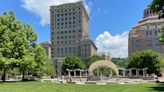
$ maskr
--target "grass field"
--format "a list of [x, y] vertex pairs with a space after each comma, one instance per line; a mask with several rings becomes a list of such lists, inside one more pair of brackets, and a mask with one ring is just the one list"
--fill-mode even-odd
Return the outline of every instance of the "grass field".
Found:
[[14, 82], [12, 83], [0, 83], [0, 92], [164, 92], [164, 84], [149, 83], [137, 84], [130, 84], [118, 85], [114, 84], [106, 85], [83, 85], [67, 84], [60, 84], [44, 82], [18, 82], [14, 83]]

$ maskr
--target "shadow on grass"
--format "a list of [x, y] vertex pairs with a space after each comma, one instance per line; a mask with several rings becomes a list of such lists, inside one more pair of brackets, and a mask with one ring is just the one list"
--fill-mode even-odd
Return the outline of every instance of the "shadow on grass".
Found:
[[151, 90], [154, 91], [160, 92], [164, 92], [164, 83], [156, 83], [158, 84], [154, 87], [150, 87]]

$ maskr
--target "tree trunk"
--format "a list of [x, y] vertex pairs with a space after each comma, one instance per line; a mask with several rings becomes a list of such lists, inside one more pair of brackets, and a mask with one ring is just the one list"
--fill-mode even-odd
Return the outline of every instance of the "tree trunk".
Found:
[[25, 79], [25, 73], [24, 69], [22, 73], [23, 77], [22, 75], [22, 81], [26, 80]]
[[4, 69], [2, 77], [3, 82], [7, 81], [6, 80], [6, 69]]

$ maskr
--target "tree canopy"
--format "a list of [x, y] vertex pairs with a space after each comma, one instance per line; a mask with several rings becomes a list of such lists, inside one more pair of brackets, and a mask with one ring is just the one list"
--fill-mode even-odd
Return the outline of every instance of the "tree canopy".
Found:
[[90, 65], [96, 61], [101, 60], [103, 60], [103, 57], [96, 55], [92, 55], [94, 56], [90, 56], [87, 61], [87, 67], [88, 69]]
[[128, 59], [128, 63], [127, 68], [140, 68], [140, 69], [144, 68], [148, 68], [148, 74], [154, 73], [156, 74], [160, 74], [161, 64], [161, 60], [159, 55], [153, 51], [149, 50], [147, 51], [143, 51], [135, 52], [130, 55]]
[[127, 64], [127, 58], [113, 58], [110, 60], [118, 66], [118, 67], [125, 68]]
[[150, 3], [150, 7], [153, 11], [154, 12], [158, 14], [159, 14], [159, 18], [164, 18], [164, 0], [153, 0], [151, 4]]
[[62, 65], [62, 69], [63, 73], [66, 73], [66, 69], [84, 69], [85, 67], [84, 63], [82, 62], [80, 58], [76, 57], [77, 56], [69, 55], [71, 56], [67, 56], [64, 60], [63, 64]]
[[35, 72], [41, 71], [45, 64], [44, 60], [46, 57], [45, 51], [44, 50], [41, 46], [37, 45], [36, 46], [37, 39], [37, 35], [36, 33], [29, 24], [23, 24], [15, 18], [14, 12], [10, 10], [9, 14], [5, 12], [0, 16], [0, 69], [4, 71], [3, 72], [2, 80], [5, 81], [6, 74], [8, 70], [15, 68], [19, 68], [19, 69], [23, 76], [22, 79], [24, 79], [25, 71], [27, 74], [28, 70], [32, 70], [34, 69], [38, 70]]

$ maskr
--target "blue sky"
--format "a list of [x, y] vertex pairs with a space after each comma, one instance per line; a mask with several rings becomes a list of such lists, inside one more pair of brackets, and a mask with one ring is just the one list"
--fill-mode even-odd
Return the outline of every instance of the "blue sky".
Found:
[[[89, 13], [90, 19], [90, 36], [93, 41], [94, 41], [100, 52], [107, 51], [111, 53], [113, 57], [126, 57], [127, 55], [127, 44], [128, 46], [127, 40], [128, 36], [128, 32], [138, 21], [142, 19], [143, 15], [143, 11], [148, 5], [153, 0], [85, 0], [85, 5]], [[19, 20], [23, 23], [29, 23], [34, 29], [38, 34], [38, 43], [45, 41], [49, 41], [50, 37], [49, 32], [50, 34], [49, 23], [49, 5], [59, 4], [79, 1], [77, 0], [0, 0], [0, 10], [1, 14], [4, 11], [14, 10], [16, 16], [18, 20]]]

